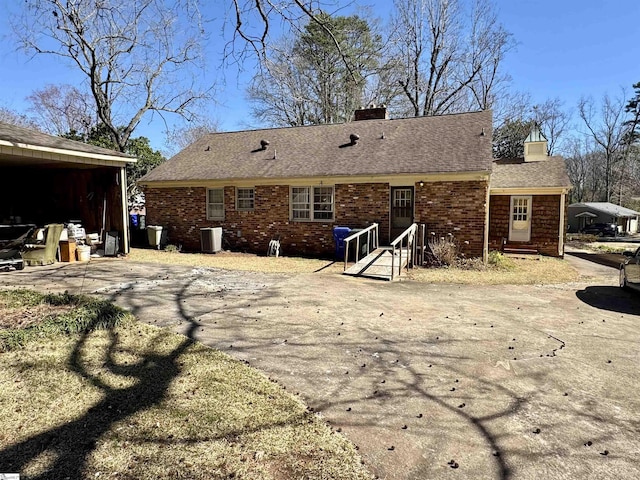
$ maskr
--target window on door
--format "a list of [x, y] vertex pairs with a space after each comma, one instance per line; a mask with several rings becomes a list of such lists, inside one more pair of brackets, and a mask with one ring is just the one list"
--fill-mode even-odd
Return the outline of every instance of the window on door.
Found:
[[394, 207], [404, 208], [411, 207], [412, 203], [412, 189], [408, 188], [399, 188], [394, 190]]
[[527, 221], [529, 214], [529, 197], [514, 197], [513, 200], [512, 217], [513, 221]]

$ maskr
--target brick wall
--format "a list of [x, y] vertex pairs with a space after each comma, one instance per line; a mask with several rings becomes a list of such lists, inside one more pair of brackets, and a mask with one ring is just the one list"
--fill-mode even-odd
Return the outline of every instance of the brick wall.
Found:
[[533, 196], [532, 203], [533, 203], [531, 233], [531, 242], [536, 245], [541, 253], [551, 256], [558, 256], [559, 237], [560, 205], [560, 195], [540, 195], [538, 196]]
[[501, 250], [501, 243], [503, 239], [508, 239], [509, 235], [510, 207], [510, 195], [492, 195], [490, 198], [489, 221], [489, 249]]
[[484, 234], [486, 194], [488, 186], [487, 181], [471, 181], [461, 182], [450, 181], [446, 182], [430, 182], [421, 187], [416, 184], [415, 191], [415, 222], [426, 224], [428, 238], [433, 232], [438, 238], [452, 233], [460, 245], [461, 252], [468, 256], [482, 256]]
[[[559, 241], [558, 234], [560, 217], [559, 213], [560, 205], [560, 195], [532, 195], [531, 238], [529, 244], [535, 245], [541, 253], [551, 256], [558, 256], [558, 247]], [[509, 234], [510, 208], [510, 195], [492, 195], [490, 202], [489, 240], [491, 248], [499, 249], [502, 238], [508, 239]]]
[[379, 223], [380, 244], [389, 244], [389, 222], [390, 188], [388, 183], [373, 183], [371, 184], [339, 184], [335, 185], [336, 221], [335, 225], [346, 226], [353, 228], [364, 228], [373, 223]]
[[[235, 187], [225, 187], [225, 221], [207, 221], [206, 216], [206, 188], [201, 187], [163, 188], [145, 188], [147, 216], [147, 225], [162, 225], [168, 228], [168, 241], [189, 250], [196, 251], [200, 249], [200, 227], [223, 227], [224, 248], [266, 254], [269, 241], [273, 238], [280, 238], [283, 253], [287, 255], [301, 255], [332, 256], [335, 250], [333, 235], [333, 226], [347, 226], [353, 228], [363, 228], [375, 222], [379, 223], [381, 244], [387, 244], [389, 240], [389, 222], [390, 188], [388, 183], [369, 183], [365, 184], [335, 184], [335, 220], [331, 222], [289, 222], [289, 185], [255, 186], [255, 209], [251, 211], [237, 211], [235, 207]], [[415, 222], [426, 223], [429, 229], [439, 235], [453, 233], [460, 242], [462, 249], [467, 255], [480, 256], [482, 251], [485, 194], [487, 186], [486, 182], [428, 182], [422, 187], [416, 186]]]

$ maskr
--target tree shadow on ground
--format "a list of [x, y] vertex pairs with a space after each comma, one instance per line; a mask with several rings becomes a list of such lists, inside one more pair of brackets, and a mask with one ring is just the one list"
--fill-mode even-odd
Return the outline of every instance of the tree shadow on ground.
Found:
[[192, 280], [186, 282], [176, 294], [174, 300], [182, 322], [187, 322], [184, 339], [169, 352], [161, 354], [153, 352], [137, 352], [138, 360], [134, 363], [119, 363], [114, 356], [122, 347], [115, 330], [109, 330], [109, 342], [104, 352], [105, 361], [101, 372], [135, 380], [131, 386], [123, 388], [114, 388], [89, 371], [89, 367], [83, 359], [83, 354], [96, 325], [90, 325], [77, 341], [68, 360], [68, 365], [73, 372], [101, 390], [104, 397], [78, 418], [35, 435], [0, 451], [0, 471], [23, 472], [28, 465], [42, 455], [52, 459], [45, 471], [29, 478], [38, 480], [51, 479], [77, 479], [85, 477], [87, 464], [100, 439], [117, 423], [130, 416], [159, 404], [164, 400], [172, 383], [181, 374], [181, 357], [195, 342], [196, 331], [199, 326], [185, 310], [184, 302]]

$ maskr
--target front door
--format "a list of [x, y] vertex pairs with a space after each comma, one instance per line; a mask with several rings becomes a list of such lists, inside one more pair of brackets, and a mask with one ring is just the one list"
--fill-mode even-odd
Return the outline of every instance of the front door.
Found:
[[390, 241], [394, 240], [405, 230], [412, 225], [413, 221], [414, 187], [391, 187], [391, 218]]
[[509, 241], [520, 242], [530, 242], [531, 224], [531, 210], [532, 196], [511, 196], [509, 237]]

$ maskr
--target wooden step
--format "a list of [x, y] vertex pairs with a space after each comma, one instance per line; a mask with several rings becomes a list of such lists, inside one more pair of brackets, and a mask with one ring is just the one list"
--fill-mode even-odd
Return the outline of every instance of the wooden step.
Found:
[[506, 247], [506, 245], [503, 249], [503, 253], [525, 254], [535, 255], [539, 254], [539, 252], [536, 248], [522, 247]]

